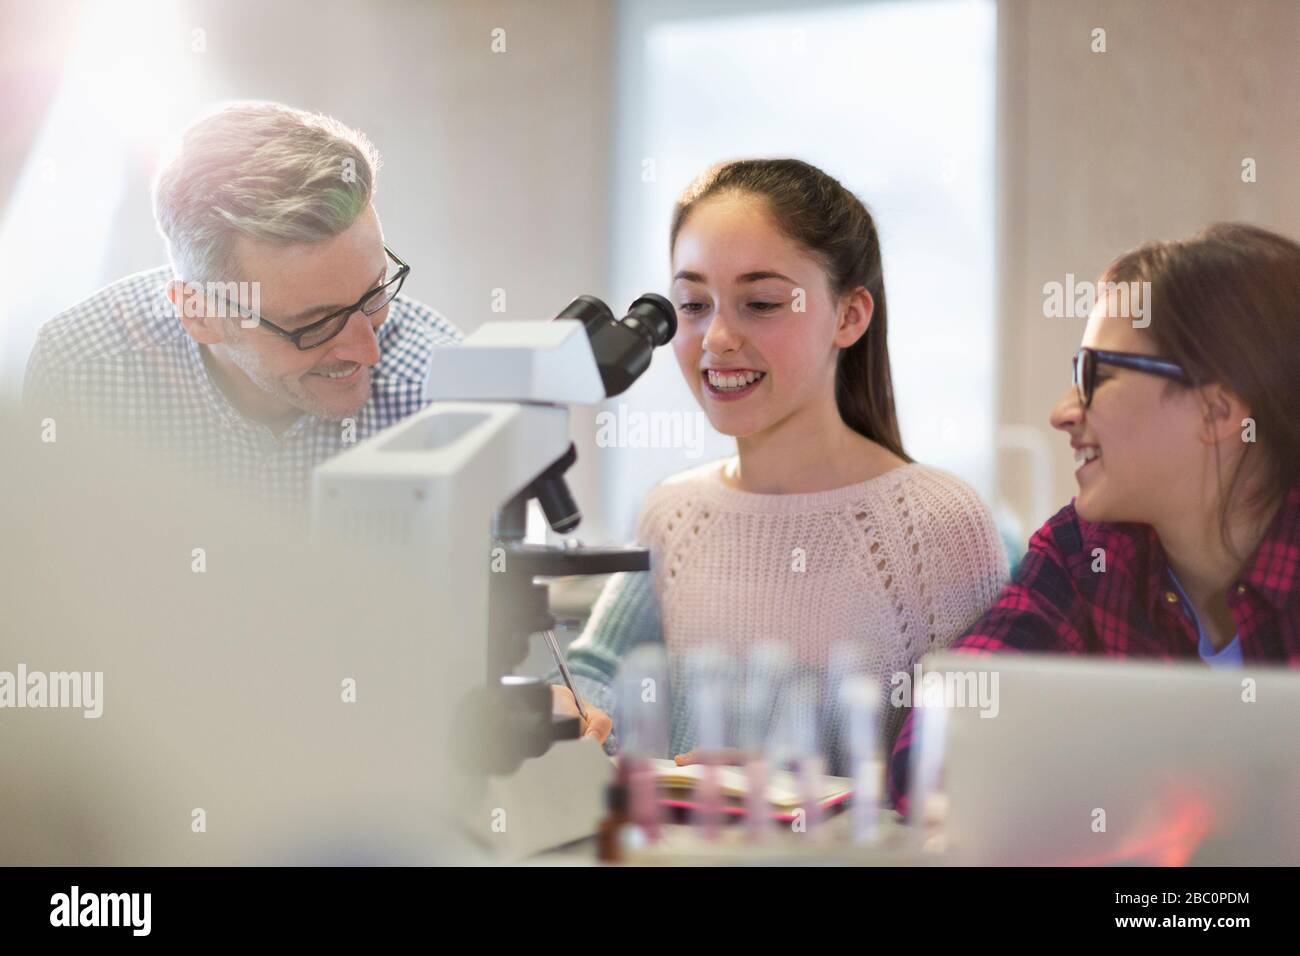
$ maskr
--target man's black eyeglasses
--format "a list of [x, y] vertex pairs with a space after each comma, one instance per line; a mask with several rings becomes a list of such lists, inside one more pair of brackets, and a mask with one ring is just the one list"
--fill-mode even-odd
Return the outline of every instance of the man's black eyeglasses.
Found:
[[244, 325], [254, 324], [268, 329], [290, 340], [300, 350], [308, 350], [324, 344], [339, 334], [345, 327], [351, 315], [359, 310], [368, 316], [376, 314], [391, 302], [400, 290], [410, 270], [410, 266], [400, 259], [385, 245], [385, 253], [398, 267], [397, 273], [383, 283], [364, 294], [356, 303], [333, 312], [321, 319], [306, 326], [292, 331], [284, 329], [254, 313], [241, 311]]
[[1098, 365], [1105, 364], [1160, 376], [1174, 380], [1186, 385], [1192, 384], [1190, 377], [1182, 367], [1173, 362], [1145, 354], [1099, 350], [1088, 348], [1080, 348], [1073, 357], [1072, 372], [1074, 385], [1079, 402], [1086, 410], [1090, 405], [1095, 388]]

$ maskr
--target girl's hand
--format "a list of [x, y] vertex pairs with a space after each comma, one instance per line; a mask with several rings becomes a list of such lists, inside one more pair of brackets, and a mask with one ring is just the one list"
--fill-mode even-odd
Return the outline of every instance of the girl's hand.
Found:
[[[612, 718], [604, 712], [584, 701], [584, 706], [587, 716], [580, 724], [580, 735], [584, 737], [594, 737], [602, 746], [612, 731]], [[553, 713], [557, 715], [572, 716], [580, 716], [573, 694], [566, 686], [552, 684]]]

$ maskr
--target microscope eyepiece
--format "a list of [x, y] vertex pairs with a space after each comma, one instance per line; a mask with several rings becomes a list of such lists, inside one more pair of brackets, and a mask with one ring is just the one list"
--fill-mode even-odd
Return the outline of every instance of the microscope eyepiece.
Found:
[[669, 301], [661, 295], [648, 293], [636, 298], [623, 320], [616, 320], [612, 312], [604, 302], [592, 295], [579, 296], [557, 315], [556, 319], [575, 319], [583, 323], [608, 397], [618, 395], [627, 389], [647, 368], [654, 349], [669, 342], [675, 334], [677, 326], [675, 310]]
[[601, 300], [595, 296], [585, 294], [576, 298], [557, 315], [555, 319], [575, 319], [580, 321], [590, 330], [594, 324], [598, 326], [603, 323], [615, 323], [615, 318], [609, 307]]
[[649, 338], [654, 348], [668, 343], [675, 334], [677, 326], [675, 310], [669, 301], [662, 296], [654, 293], [647, 293], [634, 300], [622, 324], [644, 331]]

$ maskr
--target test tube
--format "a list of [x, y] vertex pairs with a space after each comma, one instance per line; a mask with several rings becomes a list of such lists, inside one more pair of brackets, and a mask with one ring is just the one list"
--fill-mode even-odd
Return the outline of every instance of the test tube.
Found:
[[667, 714], [668, 705], [667, 664], [665, 649], [659, 644], [642, 644], [634, 648], [627, 656], [619, 672], [618, 697], [620, 749], [628, 763], [629, 811], [633, 824], [640, 827], [647, 841], [657, 841], [661, 835], [661, 814], [655, 774], [650, 758], [666, 756], [668, 747]]
[[783, 687], [775, 750], [775, 763], [793, 766], [803, 820], [803, 832], [807, 835], [815, 835], [820, 819], [819, 799], [824, 770], [824, 764], [817, 741], [818, 719], [819, 678], [805, 673], [789, 678]]
[[814, 837], [818, 832], [821, 818], [820, 799], [825, 772], [825, 761], [818, 744], [818, 703], [820, 699], [820, 683], [813, 675], [802, 675], [796, 683], [795, 701], [798, 718], [795, 725], [797, 731], [795, 757], [800, 791], [806, 815], [807, 834]]
[[788, 654], [784, 646], [775, 642], [766, 641], [756, 644], [746, 658], [744, 691], [739, 710], [742, 717], [741, 745], [746, 755], [746, 837], [752, 842], [761, 842], [771, 832], [770, 805], [768, 799], [769, 763], [772, 747], [772, 716], [788, 664]]
[[939, 795], [946, 747], [947, 711], [942, 693], [933, 699], [924, 699], [921, 689], [913, 688], [912, 697], [913, 702], [914, 740], [909, 785], [909, 823], [925, 825], [927, 811], [933, 798]]
[[703, 764], [697, 799], [697, 810], [693, 822], [700, 827], [705, 840], [715, 840], [719, 835], [723, 812], [723, 800], [718, 759], [725, 745], [725, 708], [729, 697], [725, 658], [714, 648], [698, 648], [689, 653], [686, 662], [688, 688], [694, 700], [697, 722], [696, 752]]
[[879, 756], [878, 710], [880, 706], [880, 689], [872, 678], [866, 675], [855, 675], [844, 680], [839, 691], [848, 721], [850, 766], [854, 785], [852, 809], [852, 829], [854, 842], [867, 842], [877, 839], [881, 793], [881, 767]]

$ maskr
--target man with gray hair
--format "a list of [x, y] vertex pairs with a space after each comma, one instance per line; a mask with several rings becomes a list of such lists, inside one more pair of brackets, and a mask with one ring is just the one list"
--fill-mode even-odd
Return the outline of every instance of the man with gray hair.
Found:
[[419, 410], [432, 347], [460, 342], [460, 332], [431, 309], [399, 294], [410, 267], [386, 245], [372, 201], [380, 157], [365, 136], [332, 119], [267, 102], [229, 105], [186, 129], [176, 154], [165, 163], [155, 185], [154, 212], [172, 264], [118, 280], [44, 325], [26, 367], [25, 406], [41, 420], [157, 446], [233, 490], [295, 505], [306, 501], [311, 470], [319, 461]]

